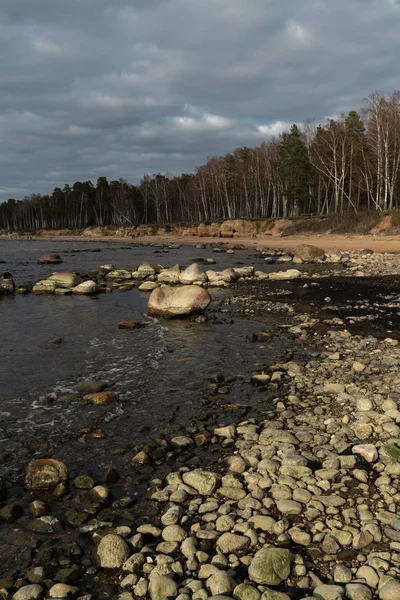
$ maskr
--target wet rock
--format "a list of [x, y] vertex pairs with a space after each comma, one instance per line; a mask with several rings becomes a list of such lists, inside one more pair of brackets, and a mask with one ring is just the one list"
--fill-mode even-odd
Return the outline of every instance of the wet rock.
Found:
[[0, 295], [9, 295], [14, 293], [15, 289], [15, 284], [13, 278], [11, 274], [7, 272], [4, 272], [0, 277]]
[[38, 459], [30, 462], [28, 465], [25, 477], [25, 487], [30, 490], [53, 489], [60, 483], [68, 481], [68, 469], [64, 463], [55, 459]]
[[106, 278], [112, 280], [128, 280], [132, 278], [132, 275], [130, 271], [124, 270], [114, 270], [116, 271], [111, 271], [107, 273]]
[[108, 404], [116, 398], [116, 394], [115, 393], [110, 391], [111, 392], [104, 392], [91, 394], [87, 394], [84, 396], [84, 400], [88, 401], [95, 405], [106, 405]]
[[71, 289], [77, 286], [80, 282], [79, 278], [77, 274], [72, 272], [57, 272], [48, 277], [47, 281], [54, 282], [57, 288], [64, 288]]
[[100, 541], [94, 552], [95, 563], [102, 568], [117, 568], [122, 566], [127, 560], [129, 556], [129, 547], [123, 538], [115, 534], [106, 534]]
[[5, 506], [0, 509], [0, 521], [3, 520], [12, 523], [19, 519], [22, 515], [24, 511], [23, 512], [23, 507], [18, 504], [14, 503]]
[[144, 325], [137, 321], [122, 321], [118, 323], [118, 328], [121, 329], [138, 329], [144, 327], [142, 326]]
[[55, 282], [53, 281], [45, 280], [41, 280], [34, 285], [32, 289], [32, 293], [35, 294], [39, 295], [46, 294], [52, 294], [55, 292], [56, 288], [57, 287]]
[[199, 286], [191, 285], [172, 288], [168, 286], [162, 286], [153, 291], [150, 296], [147, 309], [150, 316], [155, 316], [169, 318], [203, 313], [210, 303], [211, 298], [207, 291]]
[[95, 281], [91, 280], [88, 280], [83, 282], [72, 288], [72, 293], [78, 295], [93, 295], [98, 293], [99, 291], [99, 287]]
[[38, 263], [39, 264], [59, 264], [63, 262], [63, 261], [59, 254], [57, 253], [48, 253], [39, 258]]
[[107, 387], [107, 383], [103, 381], [97, 380], [83, 380], [76, 385], [75, 388], [79, 393], [98, 393], [103, 391]]
[[157, 288], [159, 284], [153, 281], [145, 281], [139, 285], [138, 290], [144, 292], [150, 292]]

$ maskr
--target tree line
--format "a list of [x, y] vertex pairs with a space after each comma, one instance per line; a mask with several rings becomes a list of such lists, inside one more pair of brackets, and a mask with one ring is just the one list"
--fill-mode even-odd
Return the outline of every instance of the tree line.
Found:
[[381, 211], [400, 208], [400, 91], [395, 91], [390, 95], [372, 94], [360, 112], [352, 111], [319, 125], [308, 122], [301, 128], [293, 124], [291, 130], [254, 148], [242, 147], [224, 156], [210, 158], [193, 173], [173, 176], [163, 174], [145, 175], [139, 185], [135, 186], [122, 179], [109, 182], [106, 177], [99, 177], [95, 185], [90, 181], [76, 182], [63, 188], [56, 187], [51, 195], [34, 194], [21, 200], [11, 199], [0, 205], [0, 229], [8, 231], [32, 231], [40, 229], [79, 229], [91, 226], [137, 226], [143, 223], [165, 225], [171, 223], [192, 223], [209, 222], [233, 218], [275, 218], [377, 210]]

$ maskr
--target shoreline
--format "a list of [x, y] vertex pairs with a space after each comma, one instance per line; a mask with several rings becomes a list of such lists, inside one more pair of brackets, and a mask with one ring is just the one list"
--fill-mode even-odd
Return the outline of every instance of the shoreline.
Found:
[[[300, 600], [312, 596], [324, 599], [350, 597], [363, 599], [399, 597], [400, 573], [398, 530], [398, 505], [400, 462], [400, 419], [397, 369], [400, 365], [400, 345], [384, 331], [393, 328], [398, 338], [397, 282], [367, 277], [306, 277], [293, 281], [245, 282], [232, 286], [228, 303], [221, 305], [225, 319], [235, 318], [237, 308], [251, 319], [288, 310], [284, 321], [241, 341], [242, 346], [257, 347], [261, 359], [248, 363], [246, 377], [237, 382], [230, 367], [208, 379], [206, 373], [196, 373], [208, 387], [207, 395], [194, 392], [192, 401], [198, 403], [196, 422], [177, 423], [162, 435], [148, 434], [148, 440], [117, 454], [119, 441], [106, 438], [90, 439], [90, 431], [74, 442], [88, 455], [96, 443], [100, 446], [91, 459], [104, 461], [102, 449], [111, 463], [105, 475], [94, 475], [86, 465], [71, 465], [67, 448], [57, 448], [55, 456], [67, 466], [67, 476], [60, 465], [48, 489], [27, 489], [8, 499], [9, 524], [2, 523], [3, 539], [24, 536], [31, 542], [32, 556], [19, 564], [18, 573], [6, 582], [6, 598], [35, 591], [37, 599], [49, 596], [60, 598], [75, 596], [163, 599], [172, 598], [204, 600], [211, 597], [264, 600]], [[238, 400], [237, 385], [260, 405], [250, 413]], [[276, 357], [272, 365], [265, 350], [277, 338], [287, 355]], [[175, 339], [170, 367], [177, 351], [184, 360], [185, 348]], [[385, 320], [375, 338], [373, 326], [384, 311]], [[359, 267], [368, 273], [369, 257], [360, 257]], [[277, 562], [280, 568], [260, 569], [257, 565]], [[147, 495], [134, 499], [140, 487], [147, 488]], [[157, 378], [152, 392], [158, 393]]]
[[225, 246], [229, 248], [240, 245], [249, 250], [272, 248], [290, 250], [301, 244], [309, 244], [317, 246], [325, 250], [356, 251], [367, 248], [380, 253], [400, 253], [400, 236], [348, 235], [300, 235], [283, 237], [279, 236], [258, 236], [254, 237], [236, 235], [231, 238], [226, 238], [195, 236], [181, 236], [176, 234], [144, 235], [133, 239], [127, 236], [102, 236], [60, 235], [54, 234], [13, 237], [5, 235], [0, 236], [0, 240], [9, 241], [29, 241], [76, 242], [88, 244], [99, 243], [124, 244], [177, 244], [194, 246], [200, 244], [211, 246]]

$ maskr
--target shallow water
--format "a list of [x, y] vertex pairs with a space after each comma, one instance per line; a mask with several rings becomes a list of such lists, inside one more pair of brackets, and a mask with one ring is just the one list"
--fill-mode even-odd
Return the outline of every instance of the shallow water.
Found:
[[[19, 295], [0, 298], [0, 452], [10, 455], [2, 470], [15, 477], [29, 458], [74, 436], [83, 427], [90, 427], [98, 421], [112, 421], [129, 410], [142, 420], [162, 422], [164, 411], [177, 402], [174, 386], [183, 387], [185, 395], [189, 392], [188, 377], [202, 379], [204, 373], [218, 370], [224, 359], [234, 364], [238, 337], [261, 326], [242, 322], [239, 330], [228, 325], [193, 324], [186, 322], [160, 322], [146, 317], [148, 295], [135, 289], [125, 293], [115, 292], [94, 297], [78, 297]], [[234, 254], [212, 253], [210, 249], [197, 249], [185, 246], [168, 251], [150, 246], [121, 247], [109, 244], [70, 243], [66, 242], [0, 241], [0, 259], [5, 261], [1, 270], [12, 272], [17, 285], [31, 283], [52, 272], [73, 270], [83, 274], [105, 263], [113, 263], [118, 268], [138, 266], [146, 260], [161, 262], [168, 267], [177, 263], [187, 265], [197, 258], [213, 257], [216, 261], [216, 270], [246, 263], [266, 270], [288, 267], [265, 265], [262, 258], [239, 250]], [[109, 407], [94, 407], [81, 400], [64, 403], [57, 400], [62, 394], [73, 392], [77, 381], [87, 378], [103, 379], [117, 393], [118, 401]], [[181, 347], [186, 350], [168, 357], [168, 367], [161, 379], [150, 409], [143, 400], [144, 387], [154, 376], [166, 351]], [[62, 265], [37, 265], [37, 258], [53, 250], [58, 251], [64, 260]], [[146, 327], [136, 330], [119, 330], [116, 325], [122, 320], [142, 321]], [[212, 295], [217, 300], [229, 291], [213, 290]], [[60, 337], [63, 343], [54, 343]], [[190, 402], [190, 394], [184, 400]]]

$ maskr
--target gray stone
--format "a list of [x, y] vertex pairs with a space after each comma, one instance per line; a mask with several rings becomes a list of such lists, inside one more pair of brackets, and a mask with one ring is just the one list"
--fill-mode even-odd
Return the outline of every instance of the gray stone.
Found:
[[261, 594], [258, 590], [249, 584], [241, 583], [234, 588], [233, 595], [234, 598], [240, 600], [260, 600]]
[[175, 598], [178, 594], [178, 587], [175, 581], [169, 577], [157, 575], [150, 576], [149, 593], [152, 600], [166, 600], [169, 598]]
[[321, 584], [323, 585], [319, 585], [314, 589], [313, 594], [319, 600], [343, 600], [345, 589], [337, 585]]
[[68, 598], [77, 594], [79, 590], [77, 587], [71, 586], [64, 583], [58, 583], [54, 585], [49, 589], [49, 597], [52, 598], [62, 598], [60, 599]]
[[183, 474], [182, 478], [185, 483], [196, 490], [200, 494], [206, 496], [211, 495], [216, 489], [218, 480], [216, 475], [211, 472], [200, 470], [195, 470]]
[[123, 539], [123, 538], [115, 534], [106, 534], [100, 541], [94, 552], [95, 561], [98, 566], [105, 568], [117, 568], [122, 566], [127, 560], [129, 556], [129, 548], [127, 544]]
[[225, 533], [217, 540], [217, 550], [223, 554], [231, 554], [248, 547], [250, 543], [250, 539], [246, 536], [241, 536], [231, 533]]
[[389, 581], [383, 585], [379, 592], [379, 600], [399, 600], [400, 596], [400, 581], [394, 580]]
[[249, 578], [259, 584], [274, 585], [278, 585], [283, 581], [289, 577], [290, 573], [292, 559], [292, 555], [289, 550], [279, 548], [270, 546], [272, 547], [262, 549], [256, 553], [249, 567]]
[[40, 585], [36, 584], [32, 584], [30, 585], [22, 586], [13, 596], [13, 600], [39, 600], [43, 593], [43, 589]]
[[357, 583], [347, 584], [345, 588], [346, 590], [346, 597], [350, 600], [372, 600], [372, 593], [370, 589], [365, 585]]
[[215, 572], [207, 579], [206, 586], [211, 595], [227, 594], [231, 593], [234, 587], [232, 580], [229, 576], [225, 571], [217, 570], [219, 571]]

